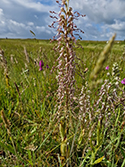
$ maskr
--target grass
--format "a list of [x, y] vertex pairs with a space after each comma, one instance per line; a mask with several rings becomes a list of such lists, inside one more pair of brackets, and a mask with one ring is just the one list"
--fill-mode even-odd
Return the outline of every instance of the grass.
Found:
[[[74, 97], [74, 109], [74, 116], [72, 119], [72, 126], [67, 137], [69, 154], [68, 159], [61, 155], [60, 148], [62, 142], [59, 131], [59, 120], [55, 119], [55, 115], [57, 111], [56, 104], [57, 97], [56, 97], [58, 85], [56, 78], [57, 72], [50, 73], [56, 59], [55, 53], [52, 49], [54, 44], [46, 40], [30, 39], [0, 39], [0, 47], [4, 52], [4, 56], [7, 62], [7, 67], [9, 79], [9, 85], [6, 84], [5, 68], [0, 65], [0, 76], [1, 80], [0, 85], [0, 109], [1, 113], [0, 122], [0, 152], [1, 150], [0, 162], [1, 166], [64, 166], [68, 164], [71, 166], [107, 166], [111, 167], [120, 166], [124, 167], [125, 163], [125, 128], [124, 124], [125, 117], [124, 113], [125, 109], [125, 87], [120, 81], [125, 78], [125, 68], [124, 64], [125, 58], [123, 54], [125, 44], [122, 40], [119, 43], [115, 42], [111, 51], [108, 55], [108, 59], [103, 65], [102, 69], [97, 78], [97, 80], [101, 78], [104, 80], [93, 88], [89, 88], [90, 75], [94, 68], [102, 50], [107, 43], [104, 41], [79, 41], [84, 49], [79, 48], [75, 49], [76, 54], [79, 59], [76, 60], [76, 73], [75, 78], [77, 85]], [[39, 72], [39, 61], [43, 59], [44, 65], [43, 70]], [[29, 58], [29, 62], [27, 62], [24, 52], [24, 47], [25, 45]], [[109, 71], [105, 70], [105, 66], [109, 66]], [[48, 63], [49, 69], [45, 68]], [[113, 69], [114, 71], [114, 75], [112, 75]], [[87, 72], [84, 71], [88, 68]], [[114, 66], [112, 65], [117, 62]]]

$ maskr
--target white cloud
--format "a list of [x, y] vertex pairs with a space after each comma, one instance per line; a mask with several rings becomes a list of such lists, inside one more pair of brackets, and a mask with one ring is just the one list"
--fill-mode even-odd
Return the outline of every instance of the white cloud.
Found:
[[114, 19], [115, 23], [109, 26], [111, 28], [117, 31], [125, 31], [125, 21], [121, 22], [120, 20]]
[[38, 19], [38, 16], [36, 15], [33, 16], [37, 19]]
[[[80, 13], [85, 14], [87, 19], [82, 21], [80, 20], [81, 23], [79, 24], [82, 29], [88, 34], [86, 35], [83, 35], [83, 39], [84, 37], [85, 36], [86, 38], [88, 37], [92, 39], [95, 39], [96, 36], [99, 40], [101, 40], [105, 39], [106, 40], [115, 32], [117, 32], [117, 38], [123, 39], [125, 35], [120, 31], [124, 31], [125, 32], [125, 9], [125, 1], [121, 0], [117, 1], [119, 0], [85, 0], [87, 1], [79, 0], [74, 0], [70, 1], [71, 6], [76, 10], [80, 11]], [[105, 32], [105, 36], [104, 34]]]
[[0, 15], [3, 15], [3, 9], [0, 8]]
[[34, 23], [32, 22], [28, 22], [27, 25], [30, 26], [34, 26]]
[[[56, 0], [0, 0], [0, 37], [18, 37], [27, 38], [32, 37], [29, 31], [33, 30], [36, 35], [37, 38], [52, 38], [52, 36], [56, 33], [54, 29], [49, 28], [48, 25], [52, 23], [53, 20], [49, 18], [49, 12], [50, 10], [59, 12], [58, 4], [55, 3]], [[86, 17], [82, 18], [81, 16], [78, 21], [77, 19], [75, 22], [79, 28], [81, 28], [85, 33], [83, 34], [79, 34], [84, 38], [82, 39], [95, 40], [108, 40], [115, 31], [117, 34], [117, 38], [121, 39], [125, 39], [125, 0], [70, 0], [70, 6], [72, 6], [74, 10], [78, 10], [81, 14], [86, 14]]]
[[41, 4], [43, 3], [37, 2], [34, 0], [11, 0], [16, 3], [17, 3], [17, 4], [29, 9], [33, 9], [40, 12], [47, 12], [47, 11], [52, 9], [53, 7], [54, 6], [46, 5]]
[[41, 26], [36, 26], [36, 31], [38, 31], [38, 33], [43, 32], [47, 32], [45, 33], [51, 34], [51, 31], [49, 31], [49, 28], [44, 26], [39, 27]]
[[39, 32], [40, 31], [44, 32], [46, 28], [44, 27], [46, 26], [43, 26], [39, 27], [41, 26], [36, 26], [36, 28]]
[[3, 2], [7, 5], [11, 4], [10, 3], [10, 0], [0, 0]]
[[3, 15], [3, 9], [0, 8], [0, 20], [3, 20], [4, 13]]
[[117, 0], [90, 0], [86, 1], [80, 0], [72, 0], [71, 3], [71, 4], [76, 10], [80, 10], [80, 12], [85, 13], [89, 18], [90, 19], [95, 22], [98, 23], [103, 22], [107, 22], [111, 21], [115, 18], [118, 18], [125, 17], [125, 1]]
[[26, 26], [22, 23], [19, 23], [13, 20], [10, 20], [10, 24], [14, 26], [22, 28], [21, 27], [25, 28], [24, 27]]

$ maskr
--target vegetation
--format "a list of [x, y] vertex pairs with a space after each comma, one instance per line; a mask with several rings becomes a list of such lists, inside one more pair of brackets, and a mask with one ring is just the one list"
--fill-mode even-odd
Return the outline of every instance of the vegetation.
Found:
[[[67, 17], [62, 17], [60, 12], [60, 22], [58, 31], [59, 35], [55, 41], [51, 43], [46, 40], [28, 39], [24, 40], [18, 39], [0, 39], [0, 76], [1, 80], [0, 85], [0, 109], [1, 113], [0, 122], [0, 166], [31, 166], [35, 167], [46, 166], [74, 166], [85, 167], [89, 166], [104, 167], [106, 166], [111, 167], [125, 167], [125, 79], [125, 68], [124, 64], [125, 60], [124, 41], [114, 42], [115, 34], [107, 45], [105, 41], [86, 41], [76, 40], [72, 32], [72, 28], [67, 30], [67, 33], [64, 33], [66, 26], [72, 25], [74, 17], [80, 15], [78, 12], [73, 14], [72, 9], [68, 7], [68, 1], [62, 1], [64, 7], [60, 9]], [[67, 21], [69, 18], [71, 22], [64, 26], [62, 20]], [[56, 52], [52, 49], [55, 48]], [[55, 14], [55, 12], [50, 13]], [[62, 24], [63, 28], [61, 29]]]

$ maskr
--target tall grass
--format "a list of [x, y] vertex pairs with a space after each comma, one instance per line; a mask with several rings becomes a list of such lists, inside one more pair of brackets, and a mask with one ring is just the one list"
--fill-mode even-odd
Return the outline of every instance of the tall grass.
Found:
[[[122, 51], [116, 50], [117, 46], [114, 40], [115, 35], [104, 49], [101, 49], [105, 46], [104, 42], [95, 42], [80, 41], [75, 39], [74, 31], [82, 31], [78, 29], [74, 23], [74, 19], [81, 15], [77, 12], [74, 13], [69, 5], [69, 1], [63, 0], [57, 2], [60, 7], [60, 12], [55, 16], [56, 12], [51, 10], [52, 18], [57, 18], [52, 25], [54, 28], [54, 24], [58, 25], [56, 40], [50, 45], [48, 41], [34, 40], [16, 40], [4, 39], [0, 41], [1, 52], [0, 71], [1, 82], [0, 85], [0, 108], [1, 112], [0, 125], [0, 165], [3, 166], [86, 166], [106, 166], [111, 167], [119, 166], [124, 167], [125, 163], [125, 113], [125, 88], [124, 81], [125, 75], [123, 43], [119, 44]], [[83, 48], [74, 48], [79, 43]], [[113, 41], [115, 47], [110, 51]], [[52, 51], [53, 46], [56, 52]]]

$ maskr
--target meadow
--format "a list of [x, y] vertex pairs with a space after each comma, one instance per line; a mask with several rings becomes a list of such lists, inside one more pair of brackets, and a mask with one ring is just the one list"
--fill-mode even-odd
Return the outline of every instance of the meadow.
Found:
[[[0, 166], [29, 167], [64, 167], [124, 167], [125, 165], [125, 41], [115, 41], [116, 34], [114, 34], [108, 43], [105, 41], [87, 41], [77, 40], [73, 32], [84, 32], [75, 25], [74, 20], [81, 16], [86, 17], [78, 12], [73, 12], [71, 7], [69, 7], [69, 0], [61, 0], [62, 4], [58, 1], [56, 1], [60, 9], [59, 13], [52, 11], [50, 17], [55, 20], [49, 28], [57, 28], [57, 36], [50, 40], [39, 40], [35, 38], [31, 39], [0, 39], [0, 115]], [[54, 27], [55, 22], [58, 26]], [[33, 31], [29, 31], [34, 35]], [[58, 16], [53, 16], [54, 13]]]
[[[0, 84], [0, 109], [1, 113], [0, 124], [0, 147], [1, 155], [0, 160], [1, 166], [65, 166], [64, 159], [60, 151], [61, 139], [58, 127], [58, 120], [54, 119], [56, 111], [56, 95], [57, 87], [56, 72], [50, 72], [55, 61], [55, 54], [53, 50], [53, 44], [46, 40], [29, 39], [25, 40], [17, 39], [0, 39], [0, 46], [4, 53], [7, 67], [2, 66], [2, 61], [1, 59], [0, 74], [1, 81]], [[106, 100], [106, 96], [105, 94], [96, 108], [101, 109], [101, 104], [106, 103], [102, 111], [106, 114], [106, 105], [110, 105], [107, 110], [110, 114], [104, 122], [100, 124], [98, 119], [92, 121], [93, 123], [89, 125], [89, 119], [86, 113], [86, 125], [83, 120], [79, 120], [80, 113], [76, 107], [75, 118], [73, 118], [73, 126], [67, 138], [71, 149], [73, 144], [73, 149], [69, 159], [71, 166], [86, 166], [90, 163], [93, 156], [94, 158], [95, 166], [120, 166], [124, 166], [125, 162], [125, 131], [124, 124], [125, 94], [124, 90], [125, 88], [121, 81], [125, 76], [125, 70], [124, 61], [125, 57], [124, 52], [124, 47], [125, 43], [121, 40], [120, 43], [115, 42], [106, 62], [105, 62], [101, 71], [98, 77], [103, 78], [103, 83], [91, 89], [87, 85], [87, 80], [89, 83], [90, 73], [92, 72], [101, 52], [106, 44], [106, 41], [79, 41], [83, 48], [76, 48], [75, 51], [78, 57], [76, 69], [76, 75], [75, 77], [77, 85], [75, 97], [82, 97], [84, 103], [83, 108], [91, 111], [91, 109], [101, 96], [100, 90], [106, 91], [110, 95], [107, 95], [113, 97], [111, 104]], [[113, 65], [116, 61], [118, 68], [116, 74], [120, 79], [116, 78], [119, 85], [115, 85], [116, 80], [113, 78], [117, 77], [112, 75]], [[41, 59], [44, 63], [43, 69], [39, 72], [39, 62]], [[111, 86], [108, 91], [106, 87], [111, 82]], [[97, 145], [97, 138], [100, 137], [99, 145]], [[78, 103], [77, 99], [74, 103], [74, 108]], [[108, 70], [105, 69], [106, 66], [110, 66]], [[6, 76], [6, 69], [8, 74], [8, 79]], [[104, 83], [106, 78], [108, 83], [104, 84]], [[111, 111], [111, 106], [115, 109]], [[88, 133], [92, 133], [90, 138]], [[117, 95], [113, 95], [114, 91]], [[107, 124], [105, 129], [106, 122]]]

